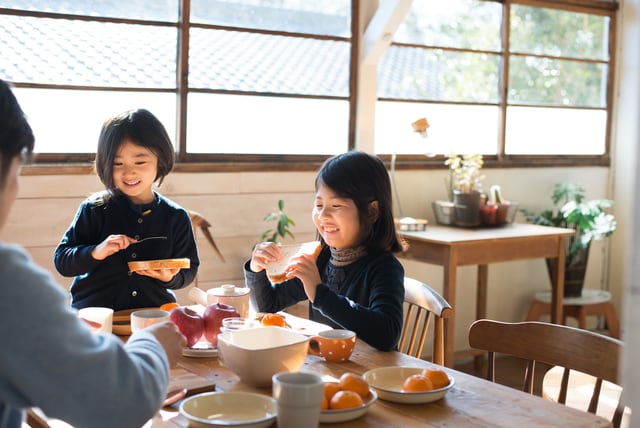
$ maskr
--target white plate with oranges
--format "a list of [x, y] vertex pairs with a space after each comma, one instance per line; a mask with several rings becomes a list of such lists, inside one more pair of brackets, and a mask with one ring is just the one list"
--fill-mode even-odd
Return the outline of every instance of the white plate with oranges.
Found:
[[320, 423], [335, 423], [349, 421], [363, 416], [371, 405], [375, 403], [378, 397], [377, 393], [371, 389], [362, 376], [352, 373], [345, 372], [338, 381], [333, 381], [325, 382], [325, 400], [322, 407], [320, 418]]
[[427, 403], [433, 402], [443, 398], [448, 391], [453, 387], [455, 380], [443, 370], [435, 368], [422, 368], [393, 366], [395, 367], [384, 367], [370, 370], [364, 373], [363, 377], [382, 400], [408, 404]]

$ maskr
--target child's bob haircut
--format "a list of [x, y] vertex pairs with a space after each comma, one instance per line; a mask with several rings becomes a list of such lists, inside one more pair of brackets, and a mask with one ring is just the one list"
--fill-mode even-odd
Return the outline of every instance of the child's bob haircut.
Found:
[[[316, 175], [315, 185], [316, 191], [322, 183], [341, 197], [353, 200], [358, 210], [361, 227], [365, 231], [362, 244], [369, 249], [396, 252], [403, 250], [397, 237], [392, 210], [392, 201], [391, 186], [388, 173], [382, 161], [377, 157], [361, 151], [350, 151], [330, 158], [326, 160]], [[378, 201], [378, 218], [372, 221], [369, 212], [369, 206], [372, 201]]]
[[117, 152], [122, 143], [128, 140], [135, 144], [148, 149], [157, 156], [157, 171], [156, 180], [160, 186], [163, 180], [173, 168], [175, 157], [175, 149], [162, 123], [150, 112], [144, 109], [138, 109], [125, 112], [107, 120], [102, 127], [98, 142], [95, 164], [96, 172], [110, 194], [116, 191], [113, 178], [113, 163]]

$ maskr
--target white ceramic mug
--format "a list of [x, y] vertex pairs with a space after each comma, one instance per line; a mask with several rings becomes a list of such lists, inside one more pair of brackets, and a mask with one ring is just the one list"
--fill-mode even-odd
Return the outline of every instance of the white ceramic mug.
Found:
[[281, 372], [273, 375], [272, 380], [272, 390], [274, 399], [277, 401], [277, 426], [280, 428], [318, 428], [322, 401], [324, 394], [324, 384], [322, 378], [316, 374], [297, 372]]
[[131, 313], [131, 329], [132, 333], [150, 326], [157, 323], [167, 321], [170, 319], [170, 313], [167, 311], [157, 309], [148, 309], [146, 310], [141, 310], [135, 311]]
[[98, 333], [112, 333], [113, 317], [113, 309], [104, 307], [87, 307], [78, 310], [78, 316], [88, 324], [93, 332]]

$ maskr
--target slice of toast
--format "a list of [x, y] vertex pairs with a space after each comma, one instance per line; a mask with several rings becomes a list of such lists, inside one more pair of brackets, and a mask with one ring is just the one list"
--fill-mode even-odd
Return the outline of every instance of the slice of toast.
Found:
[[281, 258], [276, 261], [268, 264], [266, 270], [267, 276], [271, 283], [276, 284], [286, 281], [285, 271], [289, 264], [290, 259], [295, 256], [302, 254], [312, 255], [315, 259], [319, 254], [321, 249], [320, 241], [311, 241], [306, 243], [284, 245], [280, 246]]
[[134, 261], [128, 262], [129, 271], [148, 270], [167, 269], [176, 268], [185, 269], [190, 268], [190, 258], [177, 258], [175, 259], [163, 259], [143, 261]]

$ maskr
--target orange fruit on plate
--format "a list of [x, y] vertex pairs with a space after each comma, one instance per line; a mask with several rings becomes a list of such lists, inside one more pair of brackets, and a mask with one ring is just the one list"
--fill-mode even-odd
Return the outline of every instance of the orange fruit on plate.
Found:
[[445, 371], [440, 369], [428, 368], [423, 370], [422, 374], [430, 380], [431, 380], [434, 389], [443, 388], [449, 384], [449, 379]]
[[324, 396], [328, 403], [336, 392], [340, 391], [340, 387], [338, 382], [325, 382], [324, 385]]
[[353, 391], [346, 390], [342, 390], [335, 393], [331, 399], [329, 403], [329, 408], [334, 410], [339, 409], [349, 409], [358, 407], [362, 406], [364, 402], [361, 396], [357, 393]]
[[351, 391], [359, 394], [362, 399], [366, 398], [369, 394], [369, 385], [365, 379], [361, 376], [350, 372], [346, 372], [339, 378], [339, 386], [341, 390], [346, 391]]
[[414, 374], [407, 377], [403, 383], [402, 391], [407, 392], [422, 392], [429, 391], [434, 389], [433, 385], [430, 379], [425, 376], [421, 374]]
[[162, 310], [170, 312], [171, 310], [180, 306], [178, 303], [174, 302], [168, 302], [170, 303], [166, 303], [160, 306], [160, 310]]
[[321, 404], [321, 410], [327, 410], [329, 407], [328, 400], [323, 396]]
[[261, 323], [264, 326], [273, 326], [286, 327], [286, 324], [284, 316], [279, 314], [272, 313], [268, 313], [263, 316]]

